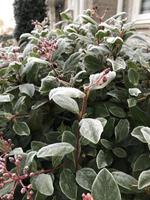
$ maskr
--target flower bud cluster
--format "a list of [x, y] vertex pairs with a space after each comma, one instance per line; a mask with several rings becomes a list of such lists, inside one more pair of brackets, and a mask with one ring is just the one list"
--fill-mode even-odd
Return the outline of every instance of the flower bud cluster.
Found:
[[42, 39], [39, 44], [38, 46], [38, 50], [37, 50], [42, 59], [49, 61], [53, 60], [52, 59], [52, 56], [54, 52], [55, 52], [58, 47], [55, 41], [53, 41], [46, 39]]
[[84, 192], [82, 195], [82, 200], [94, 200], [91, 194], [89, 193], [85, 194]]
[[0, 60], [2, 60], [3, 62], [7, 62], [20, 61], [18, 60], [19, 56], [20, 52], [19, 53], [20, 49], [20, 48], [16, 46], [13, 47], [8, 49], [8, 47], [6, 48], [1, 48], [0, 51]]

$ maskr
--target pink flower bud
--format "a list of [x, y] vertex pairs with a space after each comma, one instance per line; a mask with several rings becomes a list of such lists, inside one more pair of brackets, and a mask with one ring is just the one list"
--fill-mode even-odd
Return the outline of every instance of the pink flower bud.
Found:
[[3, 177], [9, 178], [10, 176], [10, 174], [9, 173], [5, 173], [4, 172]]
[[31, 190], [32, 188], [32, 184], [30, 184], [26, 187]]
[[15, 164], [16, 166], [20, 165], [20, 160], [18, 159], [16, 159]]
[[32, 171], [29, 176], [32, 177], [34, 176], [34, 173]]
[[94, 200], [91, 194], [90, 193], [84, 194], [83, 192], [82, 196], [82, 200]]
[[27, 193], [25, 192], [27, 191], [25, 187], [24, 186], [21, 190], [21, 194]]

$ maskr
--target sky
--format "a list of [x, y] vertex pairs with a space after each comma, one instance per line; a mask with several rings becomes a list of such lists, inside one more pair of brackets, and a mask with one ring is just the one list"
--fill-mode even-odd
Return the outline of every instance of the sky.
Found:
[[[4, 24], [4, 25], [3, 29], [12, 28], [13, 28], [15, 24], [13, 14], [13, 4], [14, 0], [0, 0], [0, 20], [2, 20]], [[1, 26], [0, 28], [1, 30]]]

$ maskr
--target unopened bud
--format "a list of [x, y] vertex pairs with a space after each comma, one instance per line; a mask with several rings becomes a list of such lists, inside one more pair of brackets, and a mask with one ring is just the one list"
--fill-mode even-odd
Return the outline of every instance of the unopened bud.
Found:
[[10, 176], [10, 174], [9, 173], [5, 173], [4, 172], [3, 177], [9, 178]]
[[16, 166], [20, 165], [20, 160], [18, 159], [15, 160], [15, 164]]
[[26, 187], [30, 190], [32, 189], [32, 184], [30, 184]]
[[21, 190], [21, 194], [27, 193], [25, 192], [27, 191], [25, 187], [24, 186]]
[[34, 173], [32, 171], [29, 176], [32, 177], [34, 176]]

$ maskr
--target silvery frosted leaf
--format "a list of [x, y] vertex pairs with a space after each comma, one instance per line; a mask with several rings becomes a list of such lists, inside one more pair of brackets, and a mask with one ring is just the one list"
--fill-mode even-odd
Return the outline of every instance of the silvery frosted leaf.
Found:
[[86, 118], [84, 119], [82, 119], [79, 124], [80, 128], [80, 131], [81, 135], [87, 139], [95, 144], [97, 144], [99, 142], [101, 135], [103, 131], [103, 126], [101, 122], [102, 121], [97, 120], [99, 119]]
[[70, 87], [58, 87], [53, 89], [52, 89], [49, 94], [49, 98], [50, 100], [53, 99], [54, 96], [57, 95], [62, 95], [72, 98], [83, 98], [85, 95], [83, 92], [78, 89]]
[[137, 88], [129, 88], [129, 94], [132, 96], [137, 96], [142, 92]]
[[103, 88], [107, 86], [116, 76], [116, 72], [112, 71], [111, 72], [108, 68], [109, 71], [108, 72], [106, 71], [107, 69], [103, 71], [103, 72], [90, 75], [90, 83], [88, 87], [92, 90], [102, 89]]

